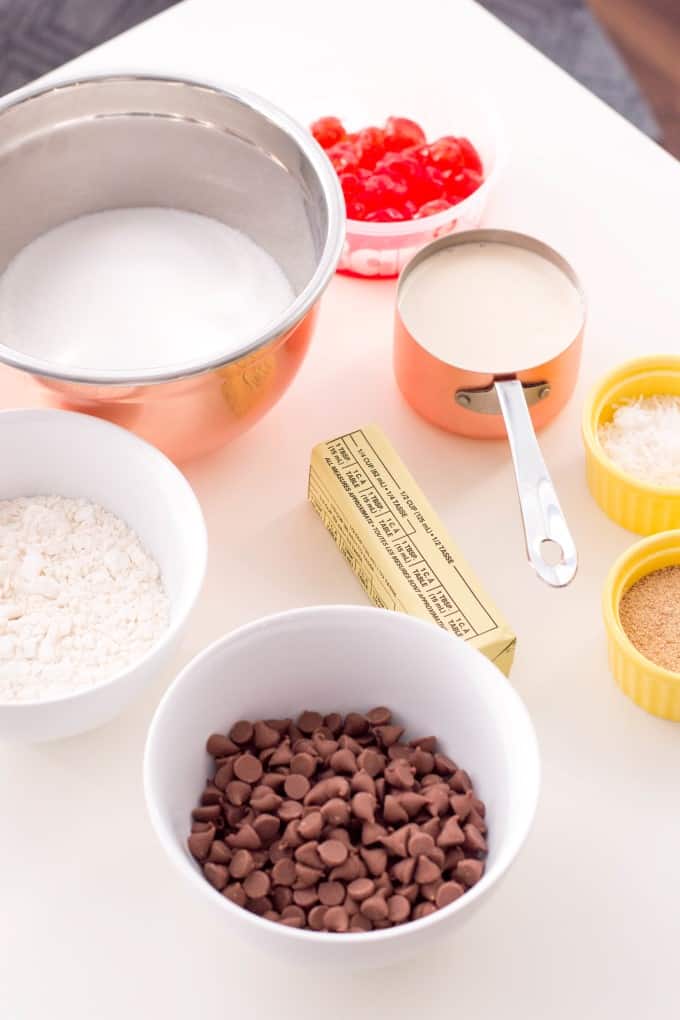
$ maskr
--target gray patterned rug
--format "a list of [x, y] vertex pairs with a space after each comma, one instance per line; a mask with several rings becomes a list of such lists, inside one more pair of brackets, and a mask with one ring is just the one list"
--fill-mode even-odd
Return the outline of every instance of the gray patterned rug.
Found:
[[[173, 0], [0, 0], [0, 94], [6, 93], [172, 5]], [[652, 136], [658, 137], [658, 125], [617, 51], [581, 0], [481, 0], [485, 6], [622, 114]]]

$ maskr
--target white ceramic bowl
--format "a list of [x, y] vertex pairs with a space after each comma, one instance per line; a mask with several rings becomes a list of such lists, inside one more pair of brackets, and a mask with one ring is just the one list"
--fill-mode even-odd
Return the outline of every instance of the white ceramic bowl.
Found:
[[56, 495], [93, 500], [125, 520], [159, 564], [170, 603], [170, 625], [159, 640], [143, 658], [108, 681], [74, 694], [41, 701], [0, 703], [0, 738], [21, 741], [41, 741], [73, 735], [112, 720], [168, 661], [200, 592], [207, 559], [207, 534], [201, 508], [187, 480], [175, 466], [155, 448], [124, 429], [94, 417], [60, 410], [20, 410], [0, 412], [0, 499], [32, 495]]
[[[540, 771], [536, 738], [527, 710], [509, 683], [485, 657], [434, 625], [400, 614], [368, 607], [327, 606], [292, 611], [265, 618], [239, 629], [210, 646], [185, 668], [163, 697], [152, 722], [146, 746], [144, 779], [147, 804], [156, 833], [180, 875], [220, 913], [227, 927], [292, 960], [303, 959], [305, 966], [367, 967], [396, 962], [467, 919], [508, 868], [527, 836], [536, 806]], [[433, 733], [441, 738], [441, 747], [470, 772], [478, 792], [487, 805], [489, 852], [486, 872], [481, 881], [456, 902], [424, 919], [372, 933], [334, 934], [297, 930], [264, 920], [233, 904], [210, 887], [185, 847], [192, 814], [210, 768], [204, 742], [213, 731], [226, 731], [237, 718], [283, 717], [311, 707], [322, 712], [362, 710], [381, 704], [389, 705], [412, 736]]]

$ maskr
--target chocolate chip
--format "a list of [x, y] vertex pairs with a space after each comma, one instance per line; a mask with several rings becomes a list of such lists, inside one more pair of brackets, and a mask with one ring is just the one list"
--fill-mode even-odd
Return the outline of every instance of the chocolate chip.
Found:
[[432, 736], [416, 738], [409, 741], [409, 746], [413, 748], [418, 748], [429, 753], [433, 753], [436, 751], [437, 743], [436, 737]]
[[[287, 886], [292, 886], [296, 880], [297, 876], [296, 866], [293, 860], [289, 858], [285, 858], [276, 862], [272, 870], [272, 880], [276, 885]], [[233, 860], [232, 862], [232, 875], [233, 873]]]
[[316, 885], [323, 876], [323, 871], [301, 863], [295, 863], [296, 877], [295, 884], [296, 888], [305, 888]]
[[251, 788], [248, 783], [238, 780], [233, 780], [227, 784], [225, 791], [226, 797], [231, 804], [238, 807], [244, 805], [249, 800], [251, 793]]
[[270, 813], [277, 810], [282, 803], [282, 798], [277, 794], [268, 786], [260, 785], [253, 790], [249, 803], [251, 807], [258, 812]]
[[310, 789], [310, 784], [308, 779], [305, 775], [298, 773], [292, 773], [286, 777], [284, 784], [284, 790], [288, 798], [301, 802]]
[[407, 857], [407, 846], [411, 831], [410, 826], [405, 826], [395, 830], [390, 836], [383, 838], [382, 843], [383, 847], [392, 855], [400, 857]]
[[364, 770], [370, 776], [374, 778], [381, 772], [385, 764], [385, 757], [379, 752], [371, 748], [366, 748], [360, 752], [357, 758], [357, 763], [360, 769]]
[[350, 808], [348, 803], [340, 798], [334, 797], [321, 806], [321, 813], [323, 818], [326, 823], [332, 826], [344, 826], [348, 823], [350, 816]]
[[327, 908], [324, 919], [326, 928], [332, 932], [347, 932], [349, 925], [349, 917], [346, 909], [341, 906]]
[[275, 750], [268, 760], [268, 765], [271, 767], [277, 767], [289, 765], [293, 757], [293, 753], [288, 740], [284, 740]]
[[294, 903], [306, 910], [318, 903], [319, 897], [317, 890], [312, 886], [304, 888], [294, 889], [293, 896]]
[[318, 897], [321, 903], [327, 906], [336, 906], [342, 903], [345, 898], [345, 887], [340, 881], [329, 881], [327, 882], [321, 882], [318, 887]]
[[279, 885], [272, 889], [271, 896], [274, 907], [280, 912], [293, 903], [293, 891], [290, 887]]
[[445, 849], [449, 847], [461, 844], [465, 841], [465, 834], [461, 829], [455, 817], [450, 817], [444, 824], [437, 841], [438, 846]]
[[214, 822], [220, 817], [222, 809], [219, 804], [214, 804], [210, 805], [202, 805], [192, 810], [192, 816], [195, 820], [203, 822]]
[[445, 784], [438, 784], [427, 787], [424, 796], [426, 798], [428, 809], [433, 816], [440, 816], [448, 813], [451, 806], [450, 801], [450, 792], [449, 787]]
[[290, 905], [281, 912], [281, 923], [289, 923], [295, 927], [303, 927], [305, 920], [305, 914], [301, 907], [294, 905]]
[[285, 734], [291, 726], [292, 720], [288, 718], [284, 719], [265, 719], [266, 725], [277, 731], [281, 735]]
[[368, 878], [358, 878], [351, 882], [347, 887], [347, 891], [350, 896], [357, 901], [361, 901], [372, 895], [375, 890], [375, 882]]
[[280, 819], [273, 815], [264, 813], [253, 820], [253, 827], [263, 845], [267, 845], [273, 841], [278, 835], [280, 828]]
[[367, 732], [369, 728], [369, 720], [361, 714], [352, 712], [345, 717], [344, 730], [347, 735], [353, 737], [361, 736]]
[[343, 717], [338, 713], [330, 713], [324, 717], [323, 724], [334, 736], [340, 733], [343, 727]]
[[357, 770], [357, 760], [355, 754], [348, 748], [340, 748], [331, 755], [329, 762], [330, 767], [336, 771], [342, 773], [347, 773], [354, 774]]
[[350, 932], [364, 932], [371, 931], [373, 927], [372, 922], [362, 914], [357, 914], [350, 918]]
[[432, 772], [434, 765], [434, 759], [432, 754], [420, 748], [416, 748], [413, 752], [410, 759], [411, 763], [414, 767], [417, 775], [422, 776]]
[[487, 851], [487, 844], [483, 835], [475, 826], [468, 823], [464, 827], [464, 844], [467, 850], [479, 853]]
[[300, 731], [305, 734], [312, 734], [314, 730], [323, 725], [323, 718], [319, 713], [307, 710], [302, 713], [297, 720], [297, 726]]
[[366, 876], [367, 870], [365, 864], [355, 854], [350, 853], [346, 861], [339, 866], [333, 868], [330, 873], [331, 880], [342, 880], [351, 881], [357, 878]]
[[399, 741], [404, 732], [404, 728], [396, 725], [383, 725], [375, 728], [375, 732], [382, 745], [387, 748]]
[[394, 880], [406, 886], [411, 883], [414, 875], [416, 864], [415, 858], [407, 858], [397, 862], [393, 865], [390, 873]]
[[190, 835], [188, 839], [188, 848], [191, 853], [197, 860], [202, 861], [206, 859], [215, 837], [216, 830], [214, 825], [210, 825], [204, 830]]
[[386, 900], [382, 895], [376, 894], [365, 899], [361, 905], [361, 913], [373, 922], [384, 920], [388, 917], [388, 909]]
[[318, 842], [314, 841], [309, 841], [295, 849], [294, 855], [295, 860], [314, 868], [322, 870], [324, 865], [318, 851]]
[[435, 901], [437, 908], [441, 908], [447, 905], [457, 899], [464, 894], [465, 890], [464, 886], [455, 881], [449, 881], [443, 883], [437, 891]]
[[257, 783], [263, 774], [263, 770], [262, 763], [253, 754], [246, 753], [237, 757], [234, 763], [234, 773], [237, 778], [251, 785]]
[[399, 924], [403, 923], [409, 918], [411, 911], [411, 905], [409, 901], [405, 896], [398, 894], [394, 894], [387, 899], [388, 918], [394, 924]]
[[434, 766], [437, 773], [443, 776], [449, 776], [455, 773], [457, 769], [456, 764], [447, 756], [441, 753], [436, 753], [434, 756]]
[[229, 736], [234, 743], [240, 746], [248, 744], [251, 740], [253, 736], [253, 727], [251, 722], [246, 720], [241, 720], [234, 724], [229, 732]]
[[217, 733], [210, 735], [206, 744], [206, 749], [210, 755], [216, 758], [225, 757], [238, 752], [238, 746], [230, 739], [227, 736]]
[[216, 787], [224, 791], [233, 778], [234, 772], [234, 759], [230, 759], [223, 764], [222, 764], [216, 772], [213, 781]]
[[441, 869], [432, 861], [428, 857], [420, 856], [417, 861], [414, 878], [419, 885], [426, 884], [437, 880], [441, 875]]
[[290, 761], [290, 769], [291, 773], [298, 774], [308, 779], [311, 778], [316, 770], [316, 761], [314, 756], [307, 751], [302, 751], [295, 754]]
[[287, 800], [281, 803], [277, 811], [278, 816], [283, 822], [287, 823], [295, 819], [300, 819], [303, 814], [303, 809], [299, 801]]
[[271, 882], [270, 878], [263, 870], [253, 870], [245, 879], [243, 883], [244, 890], [249, 899], [258, 899], [266, 896], [270, 890]]
[[227, 864], [231, 859], [232, 853], [229, 847], [221, 840], [215, 840], [210, 848], [208, 859], [214, 863], [223, 864]]
[[392, 716], [390, 709], [384, 706], [379, 706], [372, 709], [366, 713], [366, 717], [369, 723], [373, 726], [383, 726], [387, 725], [391, 722]]
[[387, 865], [387, 854], [384, 848], [369, 848], [361, 847], [360, 854], [370, 874], [374, 876], [377, 876], [384, 872]]
[[450, 779], [449, 784], [453, 791], [459, 793], [464, 793], [472, 790], [472, 784], [469, 775], [463, 770], [458, 769]]
[[410, 856], [415, 857], [422, 855], [429, 854], [435, 847], [435, 842], [431, 836], [420, 831], [414, 831], [409, 840], [408, 845], [408, 852]]
[[318, 849], [321, 859], [326, 867], [333, 868], [340, 866], [347, 860], [348, 854], [347, 846], [339, 840], [335, 839], [329, 839], [320, 844]]
[[387, 782], [393, 787], [404, 790], [411, 789], [414, 785], [415, 781], [412, 767], [404, 759], [391, 762], [385, 769], [384, 775]]
[[263, 777], [261, 783], [269, 787], [274, 790], [278, 790], [282, 787], [285, 780], [285, 775], [280, 773], [266, 773]]
[[413, 909], [412, 914], [412, 920], [417, 920], [430, 915], [435, 912], [436, 908], [434, 904], [426, 901], [418, 903]]
[[215, 889], [222, 890], [227, 885], [229, 874], [227, 867], [221, 864], [217, 864], [209, 861], [204, 864], [203, 871], [206, 878]]
[[379, 823], [367, 821], [363, 823], [361, 831], [361, 843], [365, 846], [369, 846], [381, 842], [383, 837], [387, 835], [387, 829]]
[[424, 795], [411, 791], [405, 791], [397, 795], [398, 803], [406, 812], [409, 818], [415, 818], [419, 813], [428, 803]]
[[327, 907], [322, 904], [312, 907], [307, 917], [309, 926], [312, 930], [319, 931], [323, 930], [325, 926], [325, 916]]
[[245, 907], [247, 900], [246, 895], [240, 883], [232, 883], [226, 886], [222, 894], [228, 899], [240, 907]]
[[468, 887], [477, 883], [483, 874], [484, 868], [484, 862], [475, 858], [466, 858], [457, 863], [453, 872], [455, 879], [462, 882]]
[[233, 855], [229, 866], [229, 870], [232, 877], [236, 879], [240, 879], [244, 878], [254, 870], [254, 863], [252, 855], [248, 850], [237, 850]]
[[257, 750], [262, 750], [277, 746], [281, 739], [281, 735], [278, 730], [271, 726], [262, 719], [254, 723], [254, 732], [253, 741]]
[[241, 825], [237, 832], [226, 836], [225, 842], [232, 848], [242, 848], [250, 850], [255, 850], [261, 848], [261, 842], [259, 837], [252, 825], [246, 823]]

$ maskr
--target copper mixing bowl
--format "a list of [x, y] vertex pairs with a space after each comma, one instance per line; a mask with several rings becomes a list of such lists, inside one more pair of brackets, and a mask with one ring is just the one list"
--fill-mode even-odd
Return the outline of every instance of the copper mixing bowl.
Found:
[[337, 265], [344, 236], [344, 206], [336, 175], [322, 151], [306, 131], [265, 100], [240, 91], [226, 91], [197, 82], [142, 76], [109, 76], [62, 83], [25, 95], [0, 107], [0, 273], [19, 250], [40, 234], [72, 218], [106, 209], [137, 206], [164, 206], [206, 214], [248, 234], [277, 260], [294, 288], [295, 300], [274, 327], [255, 339], [245, 337], [241, 349], [210, 360], [191, 360], [191, 339], [187, 340], [187, 359], [178, 365], [126, 372], [64, 368], [15, 349], [7, 327], [0, 329], [0, 363], [30, 374], [42, 391], [35, 400], [99, 415], [127, 427], [154, 443], [177, 461], [216, 449], [248, 428], [277, 402], [298, 370], [312, 336], [318, 302]]

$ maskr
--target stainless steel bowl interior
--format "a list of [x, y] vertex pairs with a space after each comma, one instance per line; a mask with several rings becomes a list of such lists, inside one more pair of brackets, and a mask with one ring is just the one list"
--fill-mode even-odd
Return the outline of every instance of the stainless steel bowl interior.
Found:
[[[167, 206], [205, 214], [247, 233], [279, 262], [297, 295], [284, 320], [264, 337], [244, 338], [244, 346], [228, 360], [263, 346], [298, 322], [317, 299], [335, 268], [343, 240], [344, 222], [341, 197], [333, 169], [306, 131], [265, 101], [245, 93], [228, 92], [192, 82], [142, 77], [110, 77], [67, 83], [38, 92], [0, 108], [0, 273], [20, 249], [45, 231], [79, 215], [118, 207]], [[12, 348], [12, 337], [0, 332], [0, 360], [49, 376], [89, 382], [160, 381], [215, 367], [226, 360], [147, 371], [126, 379], [119, 373], [65, 372]]]

